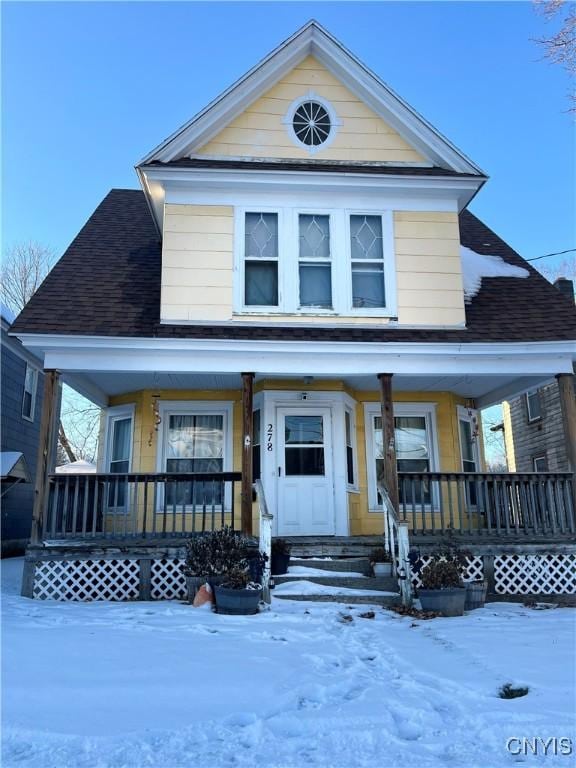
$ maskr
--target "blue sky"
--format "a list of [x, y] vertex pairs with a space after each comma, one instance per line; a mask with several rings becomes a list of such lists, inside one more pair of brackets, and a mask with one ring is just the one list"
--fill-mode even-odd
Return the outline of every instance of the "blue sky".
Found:
[[567, 112], [569, 79], [562, 69], [541, 60], [541, 51], [531, 39], [546, 33], [546, 25], [530, 2], [232, 3], [2, 3], [3, 246], [30, 239], [51, 245], [61, 254], [110, 187], [137, 187], [133, 166], [138, 160], [306, 21], [313, 16], [492, 177], [470, 208], [527, 258], [575, 246], [575, 183], [574, 122]]

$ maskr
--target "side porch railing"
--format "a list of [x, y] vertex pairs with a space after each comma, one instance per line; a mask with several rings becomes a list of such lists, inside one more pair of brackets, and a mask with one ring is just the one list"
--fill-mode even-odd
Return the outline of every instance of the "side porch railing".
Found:
[[154, 473], [50, 475], [46, 505], [42, 528], [42, 540], [78, 539], [82, 540], [103, 539], [172, 538], [221, 528], [225, 525], [240, 528], [239, 506], [241, 473], [236, 472], [217, 473]]
[[543, 535], [570, 534], [576, 531], [573, 488], [574, 476], [570, 473], [412, 473], [400, 472], [399, 477], [399, 519], [407, 523], [414, 534], [438, 534], [449, 532], [464, 534], [487, 534], [505, 537], [512, 535]]

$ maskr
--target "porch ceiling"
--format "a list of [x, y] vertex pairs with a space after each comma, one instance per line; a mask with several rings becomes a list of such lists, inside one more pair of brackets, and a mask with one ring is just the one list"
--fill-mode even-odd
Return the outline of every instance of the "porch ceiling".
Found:
[[[102, 404], [102, 399], [144, 389], [179, 390], [221, 390], [240, 389], [242, 384], [241, 373], [234, 374], [183, 372], [91, 372], [89, 373], [64, 375], [65, 380], [76, 389]], [[540, 385], [552, 377], [540, 375], [520, 378], [516, 375], [419, 375], [395, 374], [393, 380], [393, 390], [398, 391], [411, 391], [430, 392], [449, 391], [466, 398], [474, 398], [482, 407], [498, 402], [508, 396]], [[290, 380], [298, 383], [303, 390], [317, 386], [319, 382], [343, 381], [349, 388], [361, 391], [374, 391], [378, 389], [378, 381], [376, 375], [315, 376], [311, 382], [305, 382], [302, 377], [292, 377], [274, 374], [256, 374], [255, 383], [265, 380]]]

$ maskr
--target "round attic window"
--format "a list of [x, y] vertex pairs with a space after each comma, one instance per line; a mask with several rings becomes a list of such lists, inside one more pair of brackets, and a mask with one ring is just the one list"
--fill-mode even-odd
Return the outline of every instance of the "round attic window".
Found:
[[294, 132], [298, 140], [303, 144], [309, 147], [316, 147], [322, 145], [328, 138], [332, 129], [330, 117], [327, 110], [319, 103], [313, 100], [309, 100], [302, 103], [295, 111], [292, 124]]

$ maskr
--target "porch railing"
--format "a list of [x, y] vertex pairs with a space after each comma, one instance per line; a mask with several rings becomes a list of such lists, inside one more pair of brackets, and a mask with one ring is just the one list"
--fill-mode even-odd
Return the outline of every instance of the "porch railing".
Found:
[[392, 559], [393, 571], [397, 577], [402, 602], [403, 606], [410, 606], [412, 602], [412, 593], [411, 582], [409, 577], [410, 571], [409, 553], [410, 549], [409, 541], [408, 526], [406, 522], [399, 519], [393, 504], [385, 487], [382, 482], [378, 481], [378, 492], [383, 501], [384, 521], [384, 533], [385, 547], [388, 551]]
[[238, 511], [240, 472], [224, 472], [220, 473], [152, 473], [51, 475], [42, 532], [44, 540], [75, 539], [172, 538], [222, 528], [225, 524], [237, 529], [241, 520]]
[[504, 536], [520, 534], [543, 535], [572, 533], [576, 532], [573, 488], [574, 476], [570, 473], [403, 473], [399, 473], [400, 519], [408, 523], [413, 533], [431, 534], [452, 531], [460, 533], [480, 533]]

